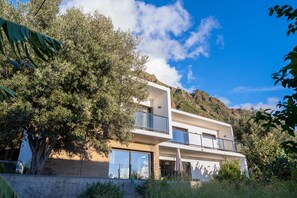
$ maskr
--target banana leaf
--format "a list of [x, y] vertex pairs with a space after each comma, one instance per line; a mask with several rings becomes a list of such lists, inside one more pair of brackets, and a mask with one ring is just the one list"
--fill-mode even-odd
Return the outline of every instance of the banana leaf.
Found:
[[1, 175], [0, 178], [0, 197], [7, 198], [19, 198], [19, 196], [17, 194], [12, 188]]
[[[32, 58], [30, 54], [34, 53], [36, 57], [43, 61], [49, 61], [49, 59], [56, 55], [61, 48], [63, 43], [57, 40], [45, 35], [30, 29], [25, 26], [18, 24], [0, 17], [0, 54], [4, 55], [8, 61], [8, 63], [12, 64], [16, 69], [20, 69], [21, 62], [25, 62], [24, 66], [33, 68], [38, 66]], [[15, 96], [15, 92], [5, 87], [0, 86], [0, 101], [6, 100], [10, 98]], [[12, 60], [6, 53], [5, 46], [10, 46], [11, 49], [16, 56], [16, 60]], [[9, 43], [9, 45], [5, 45], [5, 41]], [[7, 40], [3, 40], [5, 36]], [[19, 61], [21, 60], [27, 60], [25, 61]]]

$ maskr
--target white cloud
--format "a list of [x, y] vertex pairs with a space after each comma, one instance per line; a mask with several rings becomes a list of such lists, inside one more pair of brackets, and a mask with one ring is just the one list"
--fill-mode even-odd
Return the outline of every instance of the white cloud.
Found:
[[[62, 12], [71, 7], [80, 7], [86, 12], [92, 12], [96, 10], [101, 13], [111, 18], [115, 27], [125, 31], [129, 30], [133, 34], [142, 38], [138, 49], [150, 57], [150, 61], [147, 65], [147, 71], [156, 75], [159, 80], [172, 86], [178, 86], [182, 87], [180, 81], [182, 76], [178, 70], [167, 62], [171, 61], [176, 61], [183, 60], [187, 58], [196, 58], [202, 55], [208, 58], [210, 50], [209, 42], [211, 38], [212, 30], [220, 28], [219, 22], [213, 17], [209, 17], [202, 19], [200, 25], [192, 28], [191, 16], [184, 8], [180, 0], [174, 3], [158, 7], [152, 4], [146, 3], [142, 1], [130, 0], [80, 0], [64, 0], [61, 7]], [[197, 30], [190, 33], [189, 28]]]
[[223, 49], [225, 45], [224, 39], [223, 35], [219, 34], [218, 36], [217, 34], [216, 44], [221, 48], [219, 49]]
[[278, 104], [279, 100], [279, 98], [275, 97], [269, 97], [268, 99], [267, 97], [266, 103], [261, 102], [254, 104], [250, 103], [246, 103], [238, 105], [236, 105], [230, 108], [240, 109], [238, 108], [242, 109], [246, 109], [249, 110], [253, 108], [258, 110], [261, 109], [270, 109], [274, 110], [279, 109], [275, 106]]
[[268, 92], [275, 91], [284, 90], [284, 88], [280, 86], [270, 87], [258, 87], [254, 88], [242, 86], [237, 86], [239, 87], [235, 87], [232, 91], [232, 92], [237, 93], [242, 93], [259, 92]]
[[166, 84], [170, 85], [174, 87], [182, 87], [180, 80], [182, 76], [179, 73], [174, 67], [170, 67], [164, 59], [160, 58], [156, 58], [151, 56], [150, 59], [150, 60], [147, 64], [147, 72], [155, 74], [155, 75], [159, 80], [162, 79], [162, 82]]
[[188, 83], [193, 82], [191, 81], [195, 80], [195, 78], [193, 74], [192, 67], [190, 64], [188, 67], [187, 79]]
[[215, 18], [210, 16], [206, 18], [202, 19], [197, 32], [191, 32], [191, 36], [186, 40], [185, 45], [186, 49], [188, 50], [189, 56], [189, 57], [193, 57], [201, 55], [208, 57], [209, 55], [209, 39], [213, 30], [216, 29], [220, 28], [220, 24], [219, 23]]
[[221, 101], [227, 106], [232, 103], [231, 102], [231, 101], [225, 97], [217, 97], [217, 99], [219, 99]]
[[189, 93], [192, 93], [197, 90], [197, 87], [196, 86], [192, 86], [188, 88], [182, 88]]
[[125, 31], [132, 30], [137, 28], [137, 22], [138, 10], [137, 5], [134, 0], [63, 0], [61, 6], [61, 10], [63, 13], [66, 9], [74, 7], [80, 7], [82, 8], [84, 12], [93, 12], [97, 10], [102, 14], [111, 18], [115, 27], [120, 28]]

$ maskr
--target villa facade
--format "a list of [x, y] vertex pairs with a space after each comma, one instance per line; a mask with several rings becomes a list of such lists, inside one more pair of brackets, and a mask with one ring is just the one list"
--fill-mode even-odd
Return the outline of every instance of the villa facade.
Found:
[[181, 157], [184, 174], [191, 180], [197, 180], [206, 181], [210, 179], [212, 175], [217, 173], [221, 166], [227, 159], [239, 160], [242, 171], [247, 170], [246, 157], [240, 153], [241, 146], [234, 141], [234, 137], [231, 125], [226, 123], [185, 112], [171, 108], [170, 89], [154, 83], [148, 82], [149, 90], [149, 96], [147, 100], [141, 103], [141, 108], [136, 112], [135, 127], [133, 131], [133, 141], [127, 146], [114, 141], [110, 141], [110, 145], [112, 149], [109, 155], [105, 156], [91, 150], [91, 160], [84, 160], [76, 156], [69, 157], [66, 153], [53, 153], [44, 168], [43, 174], [85, 177], [112, 178], [127, 179], [131, 178], [144, 179], [154, 176], [155, 178], [168, 177], [175, 173], [175, 164], [177, 149], [179, 149]]

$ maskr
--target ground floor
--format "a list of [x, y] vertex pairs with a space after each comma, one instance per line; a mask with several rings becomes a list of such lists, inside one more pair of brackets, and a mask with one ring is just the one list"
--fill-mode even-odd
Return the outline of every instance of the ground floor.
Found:
[[100, 155], [94, 151], [90, 153], [90, 157], [87, 159], [82, 159], [77, 156], [70, 156], [62, 152], [54, 152], [44, 167], [43, 174], [52, 175], [88, 177], [108, 178], [119, 179], [128, 179], [132, 178], [139, 179], [146, 179], [151, 177], [158, 178], [166, 178], [170, 179], [178, 174], [182, 174], [183, 178], [190, 180], [195, 180], [206, 181], [212, 178], [213, 175], [217, 174], [222, 164], [229, 159], [235, 159], [240, 161], [240, 163], [244, 162], [246, 158], [232, 157], [225, 155], [193, 151], [190, 152], [184, 149], [180, 149], [181, 153], [182, 169], [182, 173], [178, 173], [176, 169], [176, 154], [177, 148], [169, 148], [161, 146], [157, 144], [153, 145], [133, 142], [128, 145], [130, 146], [122, 145], [116, 142], [111, 142], [110, 145], [112, 149], [109, 155]]

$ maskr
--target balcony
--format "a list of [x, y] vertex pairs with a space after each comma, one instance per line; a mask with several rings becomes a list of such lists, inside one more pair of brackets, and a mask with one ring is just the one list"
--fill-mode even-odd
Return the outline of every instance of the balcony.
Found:
[[173, 143], [186, 145], [199, 147], [202, 148], [206, 148], [219, 150], [235, 152], [241, 152], [242, 148], [242, 144], [241, 143], [237, 143], [234, 141], [225, 139], [217, 138], [203, 137], [202, 135], [188, 132], [180, 130], [174, 130], [173, 128], [173, 139], [168, 141]]
[[135, 126], [136, 128], [151, 131], [158, 132], [162, 133], [167, 134], [169, 133], [168, 126], [168, 119], [169, 118], [158, 115], [156, 115], [151, 113], [141, 112], [139, 111], [135, 113]]

